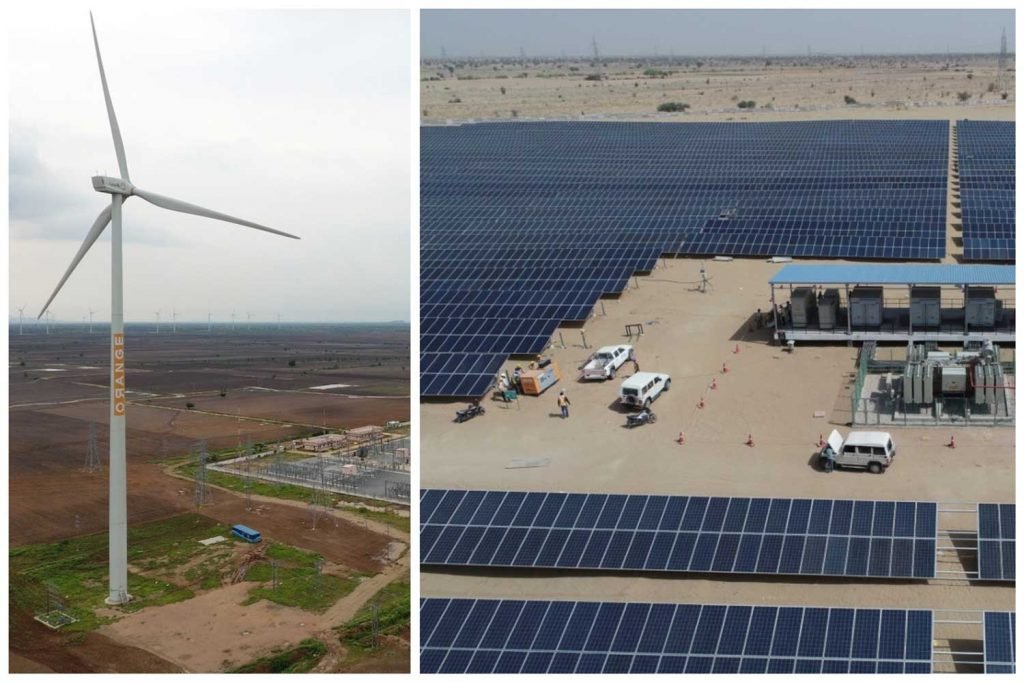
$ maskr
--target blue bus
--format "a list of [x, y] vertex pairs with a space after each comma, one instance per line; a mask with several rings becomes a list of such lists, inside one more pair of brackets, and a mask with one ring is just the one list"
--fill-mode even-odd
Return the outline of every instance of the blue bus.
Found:
[[261, 540], [261, 533], [247, 526], [241, 524], [237, 524], [232, 527], [231, 531], [232, 535], [250, 543], [259, 543]]

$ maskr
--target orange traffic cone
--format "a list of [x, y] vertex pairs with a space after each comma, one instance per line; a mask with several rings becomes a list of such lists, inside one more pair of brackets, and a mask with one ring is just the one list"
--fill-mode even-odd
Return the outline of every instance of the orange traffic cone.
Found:
[[819, 448], [823, 448], [825, 444], [824, 437], [823, 439], [823, 434], [820, 433], [819, 436], [818, 444], [817, 444]]
[[735, 354], [739, 354], [740, 352], [740, 348], [738, 344], [736, 344], [736, 345], [733, 352]]
[[725, 374], [728, 372], [727, 364], [723, 362], [721, 371], [724, 375]]
[[700, 409], [703, 409], [705, 405], [705, 403], [703, 397], [701, 397], [697, 407]]
[[956, 448], [955, 440], [955, 436], [951, 436], [950, 441], [947, 445], [949, 448], [954, 449]]
[[686, 441], [685, 433], [681, 431], [677, 439], [677, 443], [680, 445], [685, 445]]
[[748, 438], [746, 442], [745, 443], [746, 446], [750, 447], [754, 447], [754, 442], [752, 436], [752, 434], [748, 434]]
[[715, 390], [717, 389], [717, 382], [715, 378], [713, 378], [710, 387], [710, 389]]

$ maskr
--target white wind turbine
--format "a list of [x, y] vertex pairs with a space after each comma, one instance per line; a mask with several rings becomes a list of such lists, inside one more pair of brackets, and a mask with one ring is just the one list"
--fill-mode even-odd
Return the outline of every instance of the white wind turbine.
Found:
[[101, 211], [87, 234], [83, 243], [39, 315], [44, 314], [79, 263], [109, 223], [112, 227], [112, 248], [111, 375], [109, 489], [109, 604], [123, 604], [129, 600], [127, 580], [127, 499], [125, 419], [126, 406], [122, 260], [122, 204], [133, 195], [159, 207], [178, 212], [211, 218], [291, 238], [299, 239], [287, 233], [138, 188], [130, 182], [124, 147], [109, 92], [93, 20], [90, 12], [94, 43], [107, 113], [121, 177], [94, 176], [91, 183], [96, 191], [111, 195], [111, 204]]
[[89, 312], [89, 333], [92, 334], [93, 332], [93, 316], [95, 312], [90, 307]]
[[18, 307], [19, 315], [19, 336], [23, 335], [23, 313], [26, 306]]

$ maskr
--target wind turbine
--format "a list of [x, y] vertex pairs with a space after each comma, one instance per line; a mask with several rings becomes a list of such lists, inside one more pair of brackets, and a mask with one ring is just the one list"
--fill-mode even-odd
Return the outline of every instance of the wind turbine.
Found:
[[177, 316], [176, 309], [172, 309], [172, 333], [176, 333], [176, 320]]
[[211, 218], [291, 238], [299, 239], [287, 233], [138, 188], [130, 181], [124, 147], [111, 99], [100, 53], [94, 21], [89, 13], [101, 82], [119, 170], [120, 177], [93, 176], [92, 185], [96, 191], [111, 195], [111, 205], [102, 210], [87, 234], [81, 247], [40, 313], [41, 318], [72, 273], [109, 223], [112, 227], [111, 291], [112, 295], [111, 331], [109, 506], [109, 593], [106, 602], [113, 605], [122, 604], [130, 600], [127, 582], [127, 499], [125, 418], [126, 406], [122, 259], [122, 204], [133, 195], [159, 207], [178, 212]]
[[155, 310], [156, 326], [156, 334], [159, 334], [160, 330], [160, 312], [158, 309], [156, 312]]
[[252, 316], [251, 312], [247, 312], [246, 314], [247, 326], [247, 331], [251, 331], [251, 320]]
[[18, 308], [19, 314], [19, 336], [23, 336], [23, 313], [26, 306], [22, 306]]
[[92, 334], [93, 332], [93, 316], [95, 312], [90, 307], [89, 312], [89, 333]]

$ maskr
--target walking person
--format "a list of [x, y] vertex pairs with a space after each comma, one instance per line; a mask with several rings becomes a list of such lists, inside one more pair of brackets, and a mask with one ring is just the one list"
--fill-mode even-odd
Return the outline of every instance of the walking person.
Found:
[[559, 395], [557, 401], [558, 406], [560, 409], [562, 419], [569, 418], [569, 410], [570, 402], [563, 389]]
[[640, 370], [635, 349], [631, 348], [629, 352], [628, 360], [632, 362], [634, 369], [634, 374], [638, 373]]

